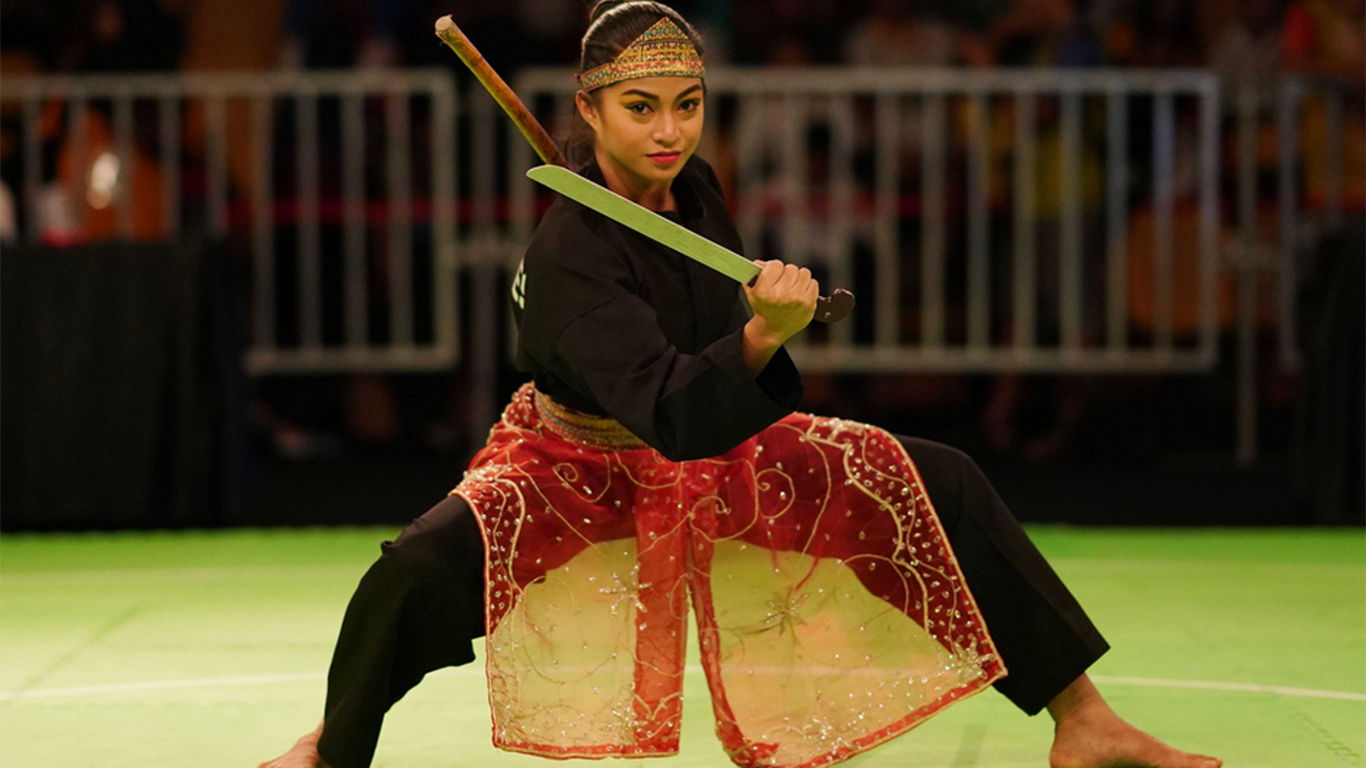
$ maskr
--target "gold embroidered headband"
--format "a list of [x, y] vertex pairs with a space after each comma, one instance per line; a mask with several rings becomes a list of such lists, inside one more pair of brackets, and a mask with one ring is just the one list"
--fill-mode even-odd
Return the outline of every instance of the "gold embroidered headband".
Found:
[[669, 17], [663, 17], [629, 45], [613, 60], [579, 75], [580, 86], [586, 92], [631, 79], [661, 76], [704, 77], [704, 70], [701, 58], [689, 37]]

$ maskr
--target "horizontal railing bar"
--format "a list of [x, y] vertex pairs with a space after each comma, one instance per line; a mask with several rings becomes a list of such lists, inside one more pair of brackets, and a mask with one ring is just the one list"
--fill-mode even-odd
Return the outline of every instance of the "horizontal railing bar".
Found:
[[63, 97], [78, 94], [87, 98], [128, 98], [139, 99], [164, 96], [209, 96], [216, 97], [286, 95], [327, 91], [331, 95], [378, 92], [425, 91], [446, 87], [452, 74], [448, 70], [437, 68], [378, 70], [312, 70], [305, 72], [199, 72], [178, 74], [112, 73], [81, 75], [31, 75], [6, 77], [0, 100], [5, 101], [33, 98]]
[[1213, 370], [1217, 361], [1199, 350], [1177, 350], [1173, 351], [1125, 349], [1117, 353], [1108, 350], [1084, 351], [994, 349], [944, 348], [918, 349], [873, 347], [851, 348], [819, 347], [809, 346], [792, 354], [797, 365], [804, 371], [855, 370], [868, 373], [935, 371], [964, 373], [975, 372], [1045, 372], [1062, 374], [1095, 373], [1205, 372]]
[[[710, 68], [706, 77], [709, 89], [736, 91], [848, 93], [852, 92], [969, 93], [996, 92], [1068, 93], [1080, 91], [1112, 92], [1116, 91], [1183, 93], [1200, 93], [1217, 87], [1217, 80], [1211, 72], [1195, 69], [1156, 70], [1100, 69], [1081, 71], [1066, 69], [1000, 69], [988, 71], [929, 67], [803, 67], [783, 68], [766, 67], [762, 68]], [[556, 92], [577, 90], [571, 69], [538, 67], [525, 70], [518, 76], [518, 92]]]
[[422, 371], [448, 368], [456, 362], [458, 356], [453, 349], [443, 349], [436, 347], [384, 348], [367, 348], [363, 349], [327, 347], [304, 349], [251, 349], [245, 356], [246, 371], [252, 375], [287, 374], [317, 372], [323, 373], [357, 371]]

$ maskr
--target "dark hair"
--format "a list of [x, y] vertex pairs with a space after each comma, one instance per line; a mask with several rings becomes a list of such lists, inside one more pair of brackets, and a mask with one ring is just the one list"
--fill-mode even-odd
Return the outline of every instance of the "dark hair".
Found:
[[[676, 10], [662, 3], [651, 0], [598, 0], [591, 9], [587, 28], [581, 42], [579, 68], [579, 75], [613, 60], [628, 46], [663, 17], [668, 17], [687, 34], [700, 56], [704, 50], [701, 36]], [[592, 160], [594, 135], [591, 128], [582, 118], [575, 107], [570, 118], [570, 127], [564, 140], [564, 155], [571, 166], [577, 168]]]

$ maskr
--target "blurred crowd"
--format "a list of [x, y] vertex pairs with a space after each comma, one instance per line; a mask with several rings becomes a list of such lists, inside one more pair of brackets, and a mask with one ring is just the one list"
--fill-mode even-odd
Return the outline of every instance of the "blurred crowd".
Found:
[[[1361, 0], [848, 0], [838, 3], [810, 0], [678, 0], [673, 4], [705, 34], [710, 64], [761, 65], [838, 64], [897, 66], [1211, 67], [1232, 77], [1302, 72], [1361, 84], [1366, 57], [1365, 12]], [[449, 12], [499, 70], [510, 73], [525, 65], [572, 64], [585, 23], [586, 4], [577, 0], [510, 0], [496, 3], [419, 0], [153, 0], [5, 0], [0, 35], [4, 72], [164, 71], [176, 69], [298, 67], [325, 68], [452, 65], [453, 59], [432, 36], [432, 21]]]
[[[1349, 209], [1360, 212], [1366, 196], [1359, 167], [1365, 130], [1360, 95], [1366, 80], [1366, 4], [1359, 0], [921, 0], [678, 0], [672, 3], [705, 35], [709, 65], [764, 66], [852, 65], [857, 66], [1207, 68], [1231, 84], [1272, 82], [1280, 74], [1306, 75], [1332, 82], [1349, 93], [1346, 133], [1351, 145], [1345, 195]], [[442, 0], [78, 0], [4, 0], [0, 7], [0, 74], [428, 67], [462, 68], [432, 33], [433, 20], [449, 12], [505, 78], [525, 66], [573, 66], [590, 3], [579, 0]], [[826, 377], [809, 377], [809, 407], [855, 416], [867, 402], [908, 413], [980, 411], [979, 431], [991, 447], [1042, 460], [1064, 453], [1083, 419], [1096, 410], [1094, 384], [1079, 376], [1042, 388], [1005, 375], [972, 396], [954, 376], [874, 377], [851, 388]], [[390, 444], [404, 431], [430, 444], [449, 445], [465, 432], [459, 395], [450, 390], [358, 376], [282, 387], [255, 402], [255, 410], [279, 453], [303, 455], [329, 450], [328, 431], [370, 443]], [[59, 182], [40, 201], [43, 237], [84, 226], [72, 242], [115, 235], [113, 211], [91, 199], [82, 218], [62, 206]], [[41, 116], [46, 178], [97, 178], [98, 173], [73, 171], [72, 151], [61, 143], [66, 118], [56, 105], [46, 105]], [[138, 152], [131, 195], [152, 202], [135, 206], [134, 234], [163, 232], [153, 152]], [[14, 233], [12, 190], [20, 163], [11, 110], [0, 145], [0, 238]], [[204, 198], [204, 139], [190, 110], [184, 139], [186, 199]], [[1176, 210], [1176, 263], [1183, 280], [1194, 273], [1200, 220], [1193, 206]], [[1079, 161], [1086, 216], [1100, 216], [1100, 142], [1089, 136]], [[1151, 202], [1138, 200], [1129, 213], [1129, 253], [1142, 256], [1152, 241], [1155, 224]], [[1131, 329], [1152, 328], [1151, 272], [1131, 272]], [[1010, 157], [1009, 110], [998, 110], [992, 136], [993, 180], [1007, 179]], [[1056, 115], [1044, 109], [1038, 117], [1040, 169], [1053, 168], [1061, 150]], [[1178, 334], [1199, 324], [1194, 281], [1177, 284]], [[253, 171], [249, 144], [229, 146], [229, 167], [239, 198]], [[111, 142], [108, 120], [96, 111], [87, 130], [93, 159]], [[1258, 169], [1274, 174], [1277, 140], [1268, 128], [1258, 138]], [[1306, 190], [1312, 197], [1322, 186], [1321, 152], [1306, 150]], [[1057, 175], [1040, 170], [1040, 199], [1057, 200]], [[1056, 231], [1058, 210], [1039, 207], [1042, 237]], [[1231, 324], [1230, 288], [1221, 285], [1220, 326]], [[1310, 113], [1306, 136], [1319, 136], [1322, 119]], [[1235, 167], [1232, 141], [1225, 141], [1223, 165]], [[725, 179], [726, 148], [712, 157]], [[965, 148], [953, 144], [950, 161], [961, 164]], [[1177, 157], [1177, 169], [1193, 166], [1193, 158]], [[1273, 209], [1258, 214], [1275, 225]], [[1136, 170], [1149, 160], [1136, 151]], [[1027, 414], [1043, 414], [1036, 425], [1028, 423]], [[992, 191], [995, 210], [1005, 192]]]

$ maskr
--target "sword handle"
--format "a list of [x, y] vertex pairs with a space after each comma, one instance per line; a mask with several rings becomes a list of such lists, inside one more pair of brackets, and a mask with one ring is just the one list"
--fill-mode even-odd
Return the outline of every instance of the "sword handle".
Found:
[[[855, 296], [846, 289], [840, 288], [834, 290], [829, 297], [818, 297], [813, 319], [826, 324], [832, 324], [843, 320], [851, 311], [855, 303]], [[752, 288], [757, 278], [757, 274], [745, 284]]]
[[829, 297], [818, 297], [814, 319], [827, 324], [831, 324], [843, 320], [851, 311], [855, 303], [854, 295], [848, 290], [842, 288], [834, 290]]

